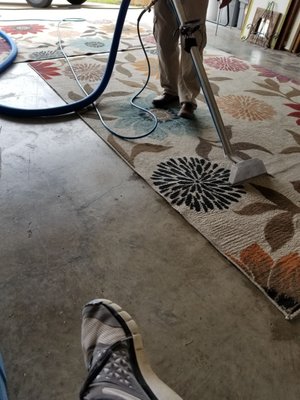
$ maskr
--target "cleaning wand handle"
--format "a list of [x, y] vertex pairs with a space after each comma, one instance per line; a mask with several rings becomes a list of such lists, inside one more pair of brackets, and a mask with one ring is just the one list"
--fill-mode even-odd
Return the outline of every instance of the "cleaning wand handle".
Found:
[[[231, 161], [236, 162], [234, 159], [234, 153], [231, 145], [228, 139], [226, 134], [226, 130], [213, 93], [205, 70], [200, 52], [196, 44], [196, 40], [191, 40], [192, 45], [189, 50], [195, 65], [196, 70], [199, 78], [202, 90], [213, 120], [225, 154]], [[180, 23], [180, 30], [183, 34], [187, 34], [188, 39], [194, 39], [193, 34], [193, 29], [189, 31], [189, 23], [186, 17], [185, 12], [181, 3], [181, 0], [172, 0], [174, 7]], [[195, 21], [191, 21], [191, 22], [194, 27]]]

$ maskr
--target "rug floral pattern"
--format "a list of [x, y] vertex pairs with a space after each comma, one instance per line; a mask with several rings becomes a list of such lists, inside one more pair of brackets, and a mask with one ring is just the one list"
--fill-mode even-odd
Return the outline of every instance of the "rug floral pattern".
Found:
[[[18, 48], [18, 55], [15, 62], [55, 59], [64, 56], [59, 43], [68, 57], [88, 54], [96, 54], [108, 52], [110, 50], [115, 24], [113, 20], [105, 19], [92, 21], [69, 20], [44, 22], [12, 23], [1, 23], [0, 29], [8, 35], [16, 44]], [[119, 50], [122, 50], [140, 47], [140, 43], [137, 36], [137, 28], [135, 23], [125, 21], [119, 46]], [[154, 41], [151, 30], [141, 25], [140, 31], [145, 47], [154, 46]], [[4, 58], [8, 52], [9, 48], [6, 42], [0, 38], [0, 60]]]
[[[158, 127], [151, 135], [139, 140], [123, 140], [113, 135], [102, 126], [96, 112], [91, 109], [81, 114], [82, 119], [162, 196], [179, 212], [225, 256], [247, 276], [289, 319], [300, 313], [300, 127], [300, 86], [297, 80], [279, 75], [260, 66], [252, 65], [223, 52], [207, 50], [204, 60], [208, 76], [225, 124], [227, 133], [236, 155], [245, 160], [256, 157], [264, 161], [268, 174], [234, 187], [228, 183], [230, 164], [224, 157], [223, 151], [204, 99], [200, 94], [195, 120], [184, 120], [177, 117], [178, 107], [160, 110], [152, 109], [151, 100], [160, 92], [155, 49], [148, 51], [151, 68], [151, 78], [146, 90], [137, 99], [138, 104], [153, 112], [158, 118]], [[139, 135], [151, 129], [153, 122], [148, 115], [130, 105], [131, 96], [139, 90], [146, 78], [146, 63], [140, 50], [131, 50], [118, 55], [113, 76], [104, 94], [98, 101], [98, 108], [107, 124], [121, 135]], [[76, 84], [64, 60], [34, 62], [30, 64], [67, 103], [79, 99], [85, 95]], [[92, 90], [103, 75], [106, 59], [104, 54], [90, 57], [80, 57], [73, 60], [73, 66], [87, 92]]]

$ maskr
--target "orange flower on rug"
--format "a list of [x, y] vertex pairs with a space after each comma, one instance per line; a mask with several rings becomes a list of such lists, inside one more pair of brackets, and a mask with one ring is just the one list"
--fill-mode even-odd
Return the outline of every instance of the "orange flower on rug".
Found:
[[[81, 118], [107, 143], [157, 192], [215, 247], [245, 273], [282, 312], [288, 319], [300, 314], [300, 198], [299, 169], [300, 135], [298, 131], [300, 92], [300, 87], [296, 80], [257, 67], [217, 50], [204, 56], [204, 65], [208, 66], [207, 72], [223, 117], [227, 136], [236, 155], [242, 159], [261, 158], [269, 173], [238, 186], [231, 186], [228, 180], [231, 164], [226, 158], [204, 99], [200, 95], [194, 120], [184, 120], [178, 117], [178, 106], [173, 105], [167, 109], [159, 110], [153, 108], [152, 100], [160, 91], [155, 50], [150, 49], [152, 73], [146, 90], [137, 99], [138, 105], [155, 114], [158, 120], [157, 128], [150, 135], [138, 140], [136, 136], [146, 133], [153, 125], [151, 118], [139, 109], [134, 109], [130, 104], [131, 97], [141, 89], [146, 75], [146, 65], [142, 51], [137, 49], [118, 53], [113, 75], [104, 94], [97, 102], [103, 118], [118, 135], [134, 138], [134, 140], [124, 140], [114, 135], [101, 125], [98, 114], [92, 110], [82, 113]], [[52, 65], [42, 63], [31, 65], [67, 103], [84, 97], [64, 60], [51, 60]], [[95, 77], [103, 75], [107, 57], [100, 54], [96, 56], [71, 58], [73, 68], [81, 78], [82, 85], [89, 94], [96, 87]]]
[[261, 248], [259, 244], [255, 243], [241, 250], [239, 260], [229, 254], [227, 256], [245, 272], [248, 277], [252, 280], [260, 287], [274, 300], [276, 304], [290, 312], [296, 312], [300, 308], [299, 304], [300, 300], [300, 255], [294, 252], [284, 256], [277, 260], [274, 260], [271, 255]]

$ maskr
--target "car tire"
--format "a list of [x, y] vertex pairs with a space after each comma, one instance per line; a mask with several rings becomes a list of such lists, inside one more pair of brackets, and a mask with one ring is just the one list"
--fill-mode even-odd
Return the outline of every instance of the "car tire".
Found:
[[28, 4], [32, 6], [32, 7], [39, 8], [46, 8], [51, 5], [52, 1], [53, 0], [26, 0]]
[[86, 0], [67, 0], [68, 2], [74, 5], [79, 5], [83, 4]]

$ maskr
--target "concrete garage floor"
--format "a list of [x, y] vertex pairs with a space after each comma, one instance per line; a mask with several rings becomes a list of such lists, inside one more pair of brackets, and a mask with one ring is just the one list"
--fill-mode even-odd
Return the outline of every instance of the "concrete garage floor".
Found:
[[[186, 400], [300, 400], [300, 318], [290, 322], [235, 268], [231, 265], [196, 231], [137, 175], [77, 117], [73, 116], [46, 120], [17, 120], [0, 117], [0, 144], [2, 151], [0, 190], [0, 221], [1, 225], [0, 254], [0, 348], [6, 364], [10, 400], [75, 400], [86, 373], [82, 359], [80, 337], [82, 305], [96, 297], [109, 298], [124, 307], [139, 323], [150, 360], [156, 373]], [[299, 79], [299, 58], [287, 53], [263, 49], [240, 41], [238, 30], [220, 27], [216, 37], [214, 24], [208, 24], [209, 38], [208, 44]], [[46, 84], [32, 73], [27, 65], [16, 65], [1, 78], [1, 102], [15, 95], [15, 104], [30, 106], [50, 106], [61, 102]], [[54, 2], [52, 8], [42, 12], [28, 8], [25, 12], [4, 10], [9, 3], [0, 3], [0, 18], [50, 18], [78, 16], [94, 19], [96, 6], [103, 17], [104, 10], [98, 5], [86, 4], [80, 9]]]

